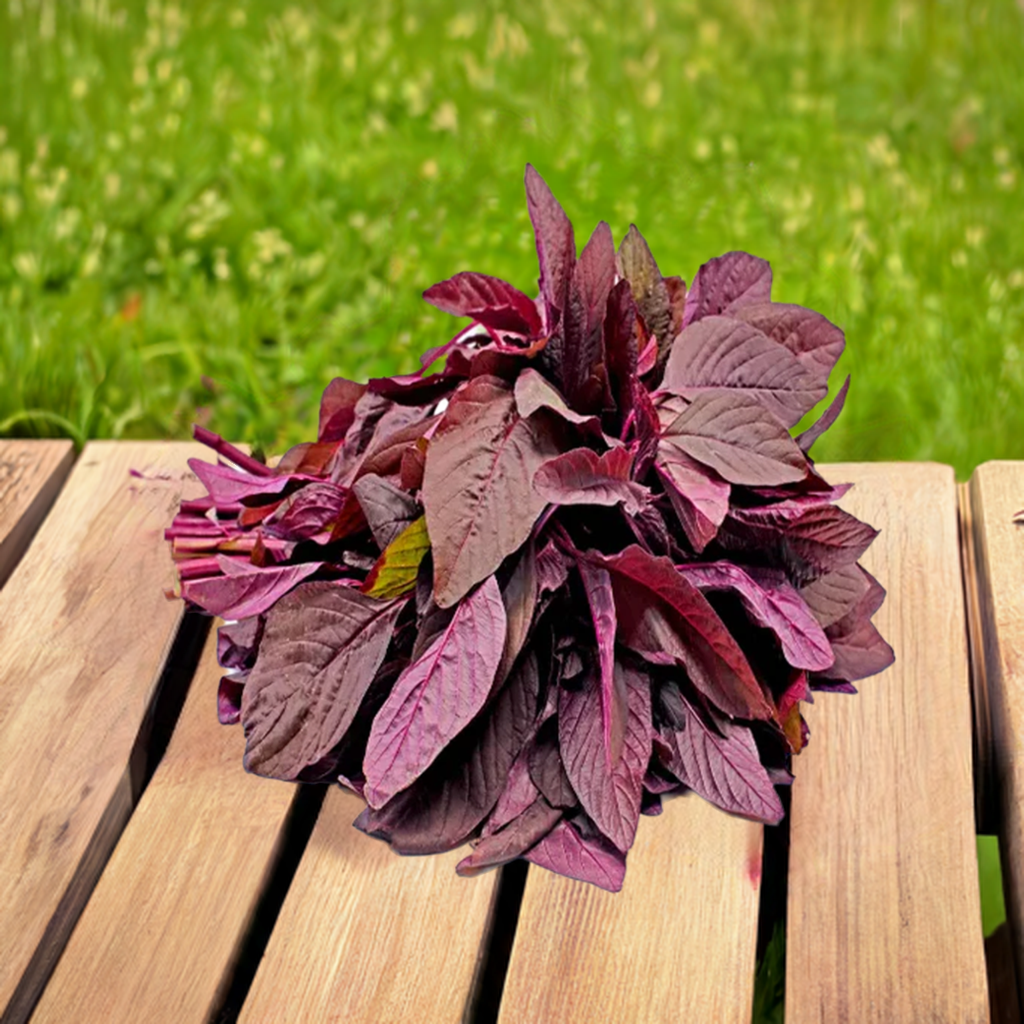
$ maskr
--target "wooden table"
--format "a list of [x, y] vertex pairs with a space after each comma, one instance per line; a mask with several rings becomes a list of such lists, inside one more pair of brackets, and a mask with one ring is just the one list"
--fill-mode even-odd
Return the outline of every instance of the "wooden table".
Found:
[[890, 591], [876, 622], [897, 652], [895, 666], [862, 684], [859, 696], [821, 694], [807, 712], [813, 740], [795, 764], [788, 843], [769, 842], [789, 864], [764, 895], [763, 828], [717, 811], [693, 795], [668, 801], [660, 818], [643, 818], [622, 893], [614, 895], [523, 865], [467, 880], [453, 872], [460, 855], [403, 859], [349, 826], [361, 807], [351, 794], [257, 779], [242, 771], [242, 730], [217, 725], [215, 633], [164, 595], [174, 571], [162, 534], [181, 496], [199, 493], [185, 460], [209, 451], [189, 443], [91, 443], [76, 460], [67, 442], [0, 442], [0, 1022], [17, 1022], [334, 1022], [749, 1022], [759, 907], [787, 907], [787, 1022], [978, 1022], [990, 1019], [975, 850], [976, 815], [1001, 835], [1017, 968], [1024, 969], [1024, 529], [1011, 521], [1024, 502], [1024, 463], [988, 463], [958, 490], [951, 468], [935, 464], [847, 464], [822, 467], [826, 477], [857, 484], [843, 504], [882, 530], [864, 561]]

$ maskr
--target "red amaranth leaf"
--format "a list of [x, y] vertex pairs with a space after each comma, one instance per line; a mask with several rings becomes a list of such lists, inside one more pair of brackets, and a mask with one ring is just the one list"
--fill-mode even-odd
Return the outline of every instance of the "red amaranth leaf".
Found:
[[843, 409], [848, 392], [851, 379], [849, 375], [830, 404], [817, 421], [796, 437], [797, 444], [806, 455], [812, 446], [834, 423]]
[[528, 420], [517, 415], [512, 394], [506, 392], [467, 411], [436, 435], [427, 452], [422, 498], [433, 547], [436, 602], [442, 607], [450, 607], [462, 598], [472, 586], [497, 569], [503, 559], [522, 547], [547, 501], [532, 488], [533, 474], [554, 451], [552, 443]]
[[510, 768], [505, 786], [494, 808], [483, 827], [481, 835], [485, 837], [494, 833], [519, 816], [536, 801], [540, 794], [530, 775], [527, 752], [523, 750]]
[[503, 792], [514, 763], [533, 726], [539, 690], [537, 659], [531, 654], [521, 660], [490, 708], [458, 737], [420, 778], [377, 811], [367, 808], [359, 827], [371, 834], [386, 839], [397, 852], [405, 854], [444, 852], [463, 843], [495, 806]]
[[617, 263], [620, 276], [628, 281], [638, 310], [643, 319], [648, 335], [657, 338], [659, 362], [663, 362], [668, 356], [674, 337], [671, 330], [672, 316], [670, 295], [657, 264], [645, 240], [633, 223], [621, 243], [617, 255]]
[[681, 577], [669, 559], [652, 556], [634, 544], [615, 556], [602, 556], [590, 551], [585, 554], [612, 572], [620, 641], [639, 652], [665, 652], [684, 661], [695, 685], [726, 714], [749, 719], [771, 718], [772, 710], [742, 650], [721, 619], [698, 589]]
[[619, 892], [623, 886], [626, 864], [624, 854], [602, 836], [583, 837], [569, 822], [563, 820], [557, 822], [547, 835], [526, 852], [525, 857], [530, 862], [567, 877], [592, 884], [611, 892]]
[[330, 752], [343, 739], [382, 661], [404, 601], [383, 602], [364, 596], [355, 589], [324, 582], [312, 582], [298, 587], [269, 610], [258, 659], [247, 681], [242, 699], [242, 720], [246, 738], [245, 768], [257, 774], [289, 780]]
[[574, 234], [571, 222], [547, 185], [532, 165], [527, 164], [525, 178], [528, 211], [534, 228], [540, 271], [539, 286], [549, 312], [545, 328], [550, 332], [565, 307], [570, 278], [576, 257]]
[[357, 404], [366, 391], [366, 385], [353, 382], [341, 377], [337, 377], [329, 383], [323, 394], [320, 404], [318, 442], [330, 442], [342, 440], [353, 423]]
[[698, 554], [714, 539], [728, 512], [731, 486], [715, 472], [691, 459], [681, 450], [670, 445], [660, 446], [657, 470], [674, 511], [690, 543]]
[[607, 570], [584, 559], [577, 559], [577, 566], [586, 595], [594, 628], [599, 668], [599, 688], [603, 743], [607, 756], [607, 767], [611, 767], [619, 762], [626, 729], [627, 711], [625, 689], [615, 677], [615, 638], [617, 630], [614, 597], [610, 575]]
[[820, 385], [826, 385], [832, 369], [845, 348], [845, 338], [842, 330], [817, 312], [798, 305], [782, 303], [765, 302], [732, 310], [730, 315], [747, 323], [763, 332], [773, 340], [783, 345], [809, 370]]
[[827, 392], [827, 378], [821, 381], [819, 373], [805, 367], [789, 349], [743, 321], [721, 316], [709, 316], [685, 328], [677, 339], [668, 358], [662, 383], [663, 388], [689, 398], [711, 389], [726, 389], [755, 397], [787, 427], [794, 426]]
[[707, 316], [730, 315], [743, 307], [770, 301], [772, 274], [769, 262], [741, 251], [734, 251], [708, 261], [701, 266], [686, 297], [683, 321], [684, 327]]
[[671, 754], [666, 766], [678, 779], [705, 799], [728, 812], [770, 824], [777, 824], [785, 814], [782, 804], [761, 761], [750, 727], [707, 713], [707, 719], [681, 694], [680, 700], [687, 716], [685, 728], [665, 731], [661, 735]]
[[405, 491], [386, 479], [376, 474], [367, 474], [356, 480], [352, 488], [376, 542], [382, 551], [419, 516], [419, 510], [416, 501]]
[[767, 486], [800, 481], [807, 476], [809, 466], [804, 455], [779, 421], [753, 396], [729, 392], [710, 391], [697, 393], [688, 407], [681, 412], [662, 433], [662, 444], [676, 447], [696, 461], [708, 466], [730, 483], [751, 486]]
[[784, 512], [772, 505], [731, 510], [729, 520], [739, 524], [747, 532], [749, 546], [762, 551], [768, 544], [778, 547], [777, 561], [803, 579], [812, 579], [856, 562], [867, 549], [878, 534], [876, 529], [835, 505], [822, 501], [802, 507], [790, 505]]
[[628, 280], [622, 279], [614, 285], [609, 295], [604, 329], [605, 359], [611, 393], [623, 422], [632, 408], [633, 382], [638, 373], [637, 308]]
[[286, 498], [266, 521], [263, 528], [266, 535], [289, 540], [305, 540], [315, 538], [326, 531], [337, 519], [345, 499], [347, 492], [326, 481], [310, 483]]
[[210, 463], [198, 458], [189, 458], [188, 464], [218, 505], [238, 502], [244, 499], [279, 495], [289, 484], [293, 477], [286, 475], [273, 476], [259, 475], [224, 465]]
[[513, 570], [502, 591], [502, 599], [505, 605], [507, 621], [506, 639], [495, 681], [499, 686], [511, 670], [526, 642], [533, 620], [538, 598], [538, 585], [535, 549], [532, 541], [528, 541], [522, 550]]
[[825, 628], [840, 620], [856, 607], [869, 591], [870, 577], [859, 565], [852, 563], [822, 576], [800, 589], [799, 593], [821, 626]]
[[647, 676], [617, 661], [615, 665], [615, 684], [624, 697], [627, 708], [627, 717], [620, 758], [613, 762], [603, 736], [602, 715], [598, 680], [589, 677], [581, 690], [562, 689], [559, 695], [559, 741], [568, 777], [583, 807], [601, 831], [624, 853], [632, 846], [639, 817], [643, 779], [651, 756], [651, 723], [650, 682]]
[[472, 877], [488, 869], [510, 862], [525, 854], [545, 836], [562, 817], [562, 810], [553, 807], [540, 795], [525, 811], [501, 829], [485, 836], [475, 843], [473, 851], [455, 867], [459, 876]]
[[597, 367], [603, 358], [603, 328], [608, 297], [615, 277], [615, 252], [610, 227], [603, 220], [597, 226], [573, 268], [563, 320], [564, 345], [561, 374], [562, 389], [570, 406], [583, 411], [594, 411], [594, 405], [599, 410], [603, 389], [595, 386], [593, 379]]
[[419, 658], [402, 673], [374, 721], [367, 744], [364, 765], [367, 803], [377, 809], [415, 780], [434, 761], [448, 743], [476, 716], [490, 693], [504, 645], [507, 619], [497, 583], [492, 575], [458, 605], [448, 625]]
[[222, 556], [217, 556], [218, 564], [225, 575], [182, 582], [182, 596], [210, 613], [228, 619], [242, 619], [263, 613], [304, 579], [322, 567], [323, 562], [311, 562], [294, 565], [284, 565], [261, 568]]
[[500, 279], [483, 274], [471, 272], [461, 272], [447, 280], [431, 286], [422, 294], [425, 300], [441, 310], [456, 316], [467, 316], [496, 330], [512, 332], [530, 337], [539, 335], [543, 327], [533, 301], [516, 288]]
[[703, 592], [722, 589], [736, 591], [749, 614], [761, 625], [772, 630], [779, 639], [784, 657], [791, 666], [814, 671], [821, 671], [830, 667], [834, 660], [831, 646], [823, 630], [795, 588], [780, 573], [777, 579], [756, 579], [739, 566], [725, 560], [711, 563], [678, 565], [677, 570]]
[[595, 505], [610, 506], [622, 504], [627, 512], [635, 515], [648, 503], [649, 489], [629, 479], [633, 459], [632, 452], [618, 446], [599, 456], [589, 448], [577, 448], [551, 459], [540, 466], [533, 478], [533, 489], [544, 501], [560, 505]]
[[601, 429], [600, 418], [596, 416], [577, 413], [567, 405], [562, 395], [538, 372], [531, 368], [526, 368], [516, 378], [514, 392], [517, 410], [523, 418], [530, 416], [539, 409], [546, 409], [550, 410], [569, 423], [589, 429], [599, 434]]

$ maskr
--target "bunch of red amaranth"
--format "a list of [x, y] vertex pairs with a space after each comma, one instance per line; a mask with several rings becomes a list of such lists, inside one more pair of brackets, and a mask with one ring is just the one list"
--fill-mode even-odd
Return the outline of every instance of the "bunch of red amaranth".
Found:
[[219, 633], [221, 721], [244, 724], [247, 770], [283, 780], [340, 781], [368, 803], [355, 825], [407, 855], [472, 846], [458, 871], [466, 875], [519, 858], [614, 891], [620, 889], [640, 813], [659, 814], [663, 795], [691, 790], [726, 811], [770, 823], [783, 817], [776, 785], [791, 781], [791, 758], [809, 738], [799, 707], [816, 690], [855, 692], [851, 683], [889, 666], [893, 652], [870, 622], [885, 592], [857, 562], [877, 532], [834, 504], [845, 491], [819, 476], [807, 451], [840, 412], [849, 381], [816, 423], [794, 439], [789, 431], [821, 399], [845, 341], [842, 332], [817, 312], [770, 300], [770, 265], [734, 251], [702, 265], [689, 290], [679, 277], [664, 277], [635, 226], [615, 251], [609, 226], [601, 222], [577, 258], [571, 222], [540, 176], [528, 166], [525, 185], [541, 268], [538, 299], [483, 273], [461, 273], [424, 293], [429, 303], [473, 323], [448, 343], [425, 354], [420, 373], [356, 383], [336, 378], [323, 393], [317, 441], [296, 446], [271, 468], [198, 427], [195, 436], [222, 456], [217, 465], [191, 461], [209, 496], [184, 503], [169, 531], [185, 600], [230, 621]]

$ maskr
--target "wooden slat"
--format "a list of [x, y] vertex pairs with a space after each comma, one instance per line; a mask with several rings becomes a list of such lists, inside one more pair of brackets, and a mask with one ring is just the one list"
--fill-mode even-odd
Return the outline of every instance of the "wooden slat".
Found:
[[4, 584], [53, 502], [74, 462], [74, 450], [72, 442], [65, 440], [41, 441], [0, 439], [0, 588]]
[[1014, 514], [1024, 509], [1024, 462], [987, 462], [976, 470], [970, 482], [970, 505], [973, 518], [979, 604], [983, 625], [984, 677], [990, 710], [995, 783], [1000, 817], [1000, 837], [1007, 913], [1010, 921], [1018, 979], [1024, 979], [1024, 524], [1013, 522]]
[[115, 850], [32, 1017], [33, 1024], [107, 1024], [111, 1022], [205, 1024], [219, 1004], [244, 935], [270, 871], [297, 786], [247, 775], [241, 764], [244, 742], [241, 727], [224, 728], [217, 722], [215, 694], [220, 673], [216, 660], [216, 635], [212, 634], [169, 746]]
[[[163, 589], [173, 584], [173, 567], [161, 531], [171, 520], [184, 487], [200, 490], [186, 467], [186, 457], [203, 453], [198, 444], [102, 443], [88, 444], [30, 548], [0, 594], [0, 851], [0, 1003], [2, 1024], [25, 1021], [129, 814], [138, 783], [130, 769], [130, 759], [182, 611], [181, 602], [167, 601]], [[130, 477], [130, 468], [145, 472], [146, 479]]]
[[752, 1002], [763, 830], [760, 825], [726, 815], [694, 795], [666, 800], [661, 817], [642, 817], [635, 845], [629, 853], [623, 891], [615, 894], [530, 866], [499, 1018], [500, 1024], [544, 1024], [548, 1022], [673, 1024], [683, 1020], [749, 1024]]
[[465, 851], [430, 857], [401, 857], [350, 826], [365, 804], [337, 787], [327, 794], [317, 823], [284, 904], [240, 1017], [241, 1024], [321, 1024], [327, 1020], [352, 1023], [423, 1021], [438, 1024], [460, 1021], [473, 985], [495, 889], [495, 872], [476, 879], [461, 879], [453, 869]]
[[882, 530], [862, 561], [888, 589], [887, 601], [873, 620], [895, 650], [897, 662], [884, 673], [861, 682], [857, 696], [820, 694], [807, 714], [812, 740], [794, 766], [788, 903], [786, 1017], [788, 1024], [811, 1022], [978, 1022], [989, 1021], [975, 845], [971, 747], [971, 713], [953, 473], [950, 467], [933, 464], [850, 464], [822, 467], [827, 479], [857, 483], [842, 505]]

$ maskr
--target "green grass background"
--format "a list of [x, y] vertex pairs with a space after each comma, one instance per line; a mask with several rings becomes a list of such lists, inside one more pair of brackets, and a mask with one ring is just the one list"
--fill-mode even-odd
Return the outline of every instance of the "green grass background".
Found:
[[[480, 269], [534, 291], [537, 271], [522, 187], [524, 163], [537, 165], [575, 222], [581, 245], [599, 218], [608, 220], [617, 238], [637, 222], [664, 271], [691, 278], [703, 260], [737, 247], [772, 261], [776, 299], [813, 306], [844, 328], [849, 343], [833, 382], [853, 375], [847, 410], [815, 450], [820, 459], [934, 459], [952, 463], [961, 479], [988, 458], [1024, 458], [1024, 7], [1021, 0], [722, 0], [614, 3], [609, 0], [266, 3], [4, 0], [0, 8], [0, 436], [185, 437], [196, 419], [227, 436], [276, 450], [312, 435], [321, 388], [336, 374], [357, 378], [413, 369], [420, 351], [450, 337], [456, 324], [421, 301], [423, 288], [462, 269]], [[1002, 918], [997, 853], [982, 843], [983, 908], [988, 931]]]

